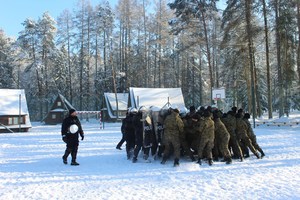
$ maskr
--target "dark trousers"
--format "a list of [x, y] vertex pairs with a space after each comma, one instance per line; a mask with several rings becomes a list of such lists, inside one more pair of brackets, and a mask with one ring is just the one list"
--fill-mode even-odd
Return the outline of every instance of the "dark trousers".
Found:
[[118, 148], [122, 148], [121, 147], [125, 141], [124, 133], [123, 135], [122, 133], [122, 138], [121, 139], [117, 145], [116, 147]]
[[68, 147], [68, 145], [63, 156], [63, 159], [67, 159], [70, 154], [71, 154], [72, 162], [75, 162], [77, 157], [78, 147], [79, 146]]

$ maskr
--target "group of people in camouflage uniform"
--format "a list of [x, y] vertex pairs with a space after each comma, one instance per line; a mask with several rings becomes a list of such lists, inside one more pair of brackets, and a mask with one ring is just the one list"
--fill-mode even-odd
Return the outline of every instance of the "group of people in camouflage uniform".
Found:
[[249, 150], [259, 159], [265, 156], [264, 152], [257, 143], [255, 135], [249, 121], [250, 113], [244, 113], [243, 109], [237, 109], [237, 107], [233, 107], [226, 113], [210, 106], [206, 108], [200, 107], [197, 111], [193, 105], [188, 113], [181, 111], [175, 107], [171, 107], [167, 109], [158, 109], [154, 107], [147, 108], [143, 106], [138, 109], [134, 108], [129, 109], [125, 118], [122, 122], [121, 131], [123, 135], [122, 139], [118, 144], [116, 148], [121, 149], [123, 142], [126, 142], [126, 151], [127, 159], [132, 159], [133, 163], [137, 162], [139, 153], [142, 152], [144, 160], [148, 161], [150, 152], [154, 159], [161, 159], [161, 163], [165, 164], [170, 157], [174, 157], [174, 166], [178, 166], [180, 158], [185, 157], [189, 157], [193, 162], [197, 161], [200, 166], [205, 160], [210, 166], [215, 161], [221, 160], [227, 164], [232, 163], [232, 159], [238, 159], [242, 162], [245, 158], [250, 157]]

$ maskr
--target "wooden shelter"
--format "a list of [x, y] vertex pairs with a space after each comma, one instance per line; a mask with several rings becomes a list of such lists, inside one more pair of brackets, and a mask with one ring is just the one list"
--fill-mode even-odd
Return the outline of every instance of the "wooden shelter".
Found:
[[128, 93], [116, 93], [118, 94], [112, 93], [104, 93], [105, 104], [102, 110], [103, 112], [103, 120], [106, 121], [117, 121], [117, 120], [125, 118], [126, 116], [128, 101]]
[[26, 132], [32, 127], [31, 124], [26, 100], [25, 91], [22, 89], [0, 89], [0, 133], [9, 132]]
[[62, 123], [63, 120], [68, 113], [69, 109], [75, 109], [63, 95], [59, 94], [58, 95], [52, 106], [50, 111], [48, 112], [46, 117], [44, 119], [45, 124], [53, 125]]

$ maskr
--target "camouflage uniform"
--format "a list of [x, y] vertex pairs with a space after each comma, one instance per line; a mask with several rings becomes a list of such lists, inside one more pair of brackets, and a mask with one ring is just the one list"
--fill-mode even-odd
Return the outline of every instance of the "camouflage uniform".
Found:
[[247, 124], [242, 120], [241, 115], [240, 117], [237, 113], [236, 122], [236, 129], [237, 137], [239, 142], [243, 141], [244, 143], [251, 151], [257, 158], [260, 158], [257, 152], [257, 151], [254, 146], [253, 146], [251, 141], [247, 134]]
[[232, 149], [233, 155], [233, 156], [237, 158], [237, 157], [241, 159], [242, 162], [243, 158], [243, 155], [237, 139], [236, 132], [236, 118], [233, 116], [234, 114], [230, 112], [229, 111], [226, 118], [222, 118], [224, 124], [230, 135], [229, 145], [229, 149]]
[[198, 151], [198, 147], [201, 135], [199, 127], [200, 127], [201, 122], [203, 122], [204, 121], [199, 114], [194, 114], [193, 116], [188, 118], [185, 120], [184, 121], [184, 129], [186, 134], [187, 142], [189, 146], [189, 148], [193, 150], [196, 155]]
[[165, 148], [164, 150], [162, 164], [164, 164], [169, 156], [170, 152], [171, 146], [173, 146], [175, 158], [174, 161], [174, 166], [176, 162], [176, 164], [178, 164], [180, 156], [180, 136], [181, 138], [184, 130], [184, 125], [178, 113], [173, 110], [171, 110], [171, 114], [167, 116], [165, 120], [164, 121], [164, 142]]
[[205, 116], [204, 121], [201, 125], [200, 124], [199, 130], [201, 133], [201, 137], [198, 148], [198, 163], [201, 164], [201, 159], [203, 159], [203, 154], [207, 156], [210, 166], [212, 163], [212, 150], [214, 146], [214, 136], [215, 138], [214, 129], [215, 129], [214, 122], [211, 118], [210, 114], [209, 116]]
[[229, 141], [230, 139], [230, 135], [222, 121], [221, 122], [220, 118], [216, 118], [214, 119], [215, 127], [215, 139], [217, 146], [213, 147], [217, 149], [218, 149], [221, 154], [223, 155], [224, 159], [227, 163], [227, 164], [231, 163], [231, 156], [230, 152], [228, 148]]
[[192, 147], [197, 139], [197, 134], [194, 129], [193, 126], [194, 126], [194, 122], [193, 122], [192, 118], [188, 117], [190, 118], [183, 118], [182, 120], [184, 124], [184, 133], [182, 138], [181, 139], [181, 146], [186, 154], [193, 160], [191, 161], [195, 161], [195, 159], [191, 150], [196, 148], [192, 148]]
[[251, 141], [253, 146], [261, 153], [261, 157], [264, 157], [265, 155], [263, 151], [259, 145], [258, 144], [256, 139], [256, 135], [254, 133], [250, 123], [248, 120], [249, 119], [243, 118], [243, 121], [246, 123], [247, 127], [247, 134]]

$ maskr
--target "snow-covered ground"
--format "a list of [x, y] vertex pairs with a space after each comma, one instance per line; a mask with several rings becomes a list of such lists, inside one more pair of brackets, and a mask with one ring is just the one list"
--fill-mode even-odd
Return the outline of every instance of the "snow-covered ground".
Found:
[[[122, 199], [208, 199], [300, 199], [300, 125], [286, 126], [269, 126], [265, 124], [261, 124], [255, 128], [258, 142], [267, 155], [262, 159], [256, 159], [254, 155], [242, 162], [236, 160], [230, 165], [220, 162], [215, 162], [212, 167], [205, 164], [201, 166], [186, 159], [180, 159], [180, 167], [173, 167], [173, 161], [168, 161], [165, 165], [161, 165], [159, 160], [154, 160], [150, 163], [144, 163], [140, 157], [136, 164], [126, 159], [125, 150], [116, 150], [115, 146], [121, 137], [120, 128], [120, 123], [106, 123], [103, 129], [99, 129], [99, 122], [87, 122], [82, 120], [83, 128], [85, 132], [85, 140], [80, 143], [78, 155], [79, 166], [64, 165], [61, 158], [65, 149], [65, 144], [61, 141], [60, 130], [60, 125], [50, 126], [32, 122], [33, 127], [28, 133], [0, 134], [0, 200], [18, 199], [35, 199], [39, 200], [46, 199], [109, 199], [113, 200]], [[284, 121], [300, 121], [300, 112], [288, 116]]]

